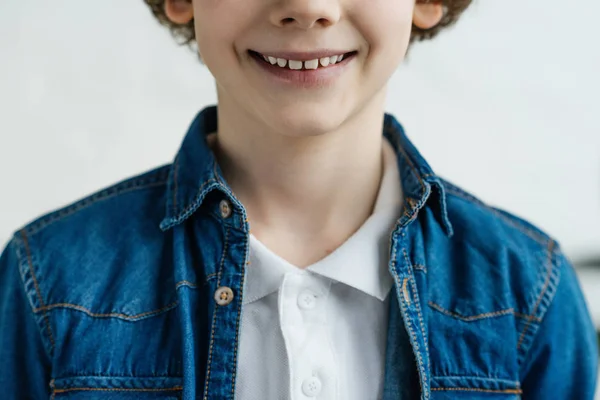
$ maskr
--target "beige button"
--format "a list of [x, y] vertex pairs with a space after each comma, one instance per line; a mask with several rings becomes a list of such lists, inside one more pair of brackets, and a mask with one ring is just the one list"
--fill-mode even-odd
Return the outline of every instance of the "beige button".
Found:
[[214, 296], [215, 300], [218, 305], [223, 306], [230, 304], [232, 302], [234, 295], [232, 290], [228, 287], [219, 287], [215, 292]]
[[232, 212], [231, 204], [228, 200], [222, 199], [219, 205], [221, 216], [225, 219], [231, 216]]
[[407, 287], [408, 279], [409, 278], [405, 278], [403, 281], [402, 290], [405, 301], [410, 305], [411, 304], [411, 300], [408, 285]]

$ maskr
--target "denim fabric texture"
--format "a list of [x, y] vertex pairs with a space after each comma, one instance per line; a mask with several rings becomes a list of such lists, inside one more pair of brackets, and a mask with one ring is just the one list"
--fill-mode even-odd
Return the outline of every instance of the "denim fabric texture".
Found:
[[[209, 107], [196, 116], [173, 163], [133, 177], [38, 219], [15, 232], [0, 258], [0, 399], [234, 399], [244, 277], [248, 260], [249, 223], [244, 208], [230, 190], [206, 141], [206, 135], [217, 130], [217, 107]], [[399, 123], [387, 114], [382, 132], [396, 150], [405, 200], [403, 213], [390, 237], [390, 273], [394, 280], [387, 337], [384, 399], [592, 399], [596, 382], [598, 349], [594, 330], [575, 272], [555, 240], [524, 220], [486, 204], [435, 174], [410, 142]], [[218, 306], [214, 294], [220, 286], [232, 289], [233, 301]], [[231, 215], [221, 212], [224, 199], [232, 207]]]

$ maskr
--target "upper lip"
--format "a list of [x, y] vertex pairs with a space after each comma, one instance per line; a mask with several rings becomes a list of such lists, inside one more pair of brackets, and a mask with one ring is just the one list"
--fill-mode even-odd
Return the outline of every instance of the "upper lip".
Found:
[[346, 54], [353, 51], [344, 50], [340, 50], [322, 49], [324, 50], [319, 50], [307, 52], [281, 51], [255, 51], [255, 52], [268, 57], [268, 56], [290, 60], [299, 61], [307, 61], [326, 57], [337, 56], [341, 55]]

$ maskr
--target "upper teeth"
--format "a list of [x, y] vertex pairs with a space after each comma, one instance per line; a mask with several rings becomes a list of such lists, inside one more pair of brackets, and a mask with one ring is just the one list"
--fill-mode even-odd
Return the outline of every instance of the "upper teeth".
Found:
[[289, 60], [283, 58], [279, 58], [268, 56], [263, 55], [264, 60], [271, 63], [273, 65], [277, 64], [280, 67], [284, 68], [288, 67], [288, 68], [293, 70], [308, 69], [316, 69], [320, 66], [325, 67], [341, 62], [343, 59], [343, 53], [342, 55], [338, 55], [305, 61]]

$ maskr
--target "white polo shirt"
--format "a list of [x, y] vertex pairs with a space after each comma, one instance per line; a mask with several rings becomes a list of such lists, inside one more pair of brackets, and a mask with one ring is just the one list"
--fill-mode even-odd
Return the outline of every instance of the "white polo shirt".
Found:
[[303, 270], [294, 266], [272, 252], [251, 235], [250, 260], [245, 279], [235, 396], [235, 400], [300, 400], [304, 399], [335, 400], [360, 400], [381, 399], [383, 388], [389, 295], [394, 282], [388, 270], [390, 234], [401, 212], [402, 191], [395, 153], [388, 142], [384, 140], [383, 152], [384, 172], [373, 213], [355, 234], [328, 256]]

